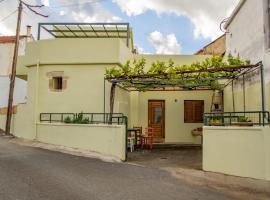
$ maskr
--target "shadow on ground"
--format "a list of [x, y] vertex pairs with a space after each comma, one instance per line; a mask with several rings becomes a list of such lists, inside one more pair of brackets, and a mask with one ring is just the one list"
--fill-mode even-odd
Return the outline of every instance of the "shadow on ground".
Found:
[[135, 151], [131, 153], [130, 151], [128, 154], [128, 162], [146, 166], [162, 168], [165, 167], [177, 167], [184, 168], [201, 170], [202, 168], [202, 152], [200, 147], [176, 147], [174, 148], [161, 148], [150, 150], [142, 150], [140, 149]]

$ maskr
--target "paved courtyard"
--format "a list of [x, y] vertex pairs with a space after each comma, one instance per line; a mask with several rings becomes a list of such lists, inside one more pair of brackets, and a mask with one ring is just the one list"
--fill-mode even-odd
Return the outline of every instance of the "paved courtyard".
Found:
[[148, 166], [140, 166], [133, 163], [113, 163], [103, 162], [99, 160], [55, 152], [31, 147], [21, 146], [10, 141], [10, 139], [0, 137], [0, 199], [3, 200], [98, 200], [145, 200], [182, 200], [196, 199], [205, 200], [226, 200], [241, 199], [239, 195], [235, 195], [230, 193], [225, 193], [217, 188], [208, 187], [203, 185], [193, 184], [179, 178], [168, 171]]
[[171, 146], [167, 147], [159, 147], [155, 148], [152, 150], [137, 150], [131, 153], [129, 151], [128, 158], [128, 162], [135, 163], [141, 165], [152, 167], [160, 167], [158, 168], [167, 167], [179, 167], [184, 168], [201, 170], [202, 168], [202, 154], [201, 147], [193, 146]]

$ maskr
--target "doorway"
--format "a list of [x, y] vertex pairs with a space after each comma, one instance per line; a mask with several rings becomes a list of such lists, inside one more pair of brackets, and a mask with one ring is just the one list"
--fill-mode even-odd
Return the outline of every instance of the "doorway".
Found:
[[163, 143], [165, 138], [165, 100], [149, 100], [148, 103], [148, 126], [153, 128], [154, 129], [153, 131], [154, 143]]

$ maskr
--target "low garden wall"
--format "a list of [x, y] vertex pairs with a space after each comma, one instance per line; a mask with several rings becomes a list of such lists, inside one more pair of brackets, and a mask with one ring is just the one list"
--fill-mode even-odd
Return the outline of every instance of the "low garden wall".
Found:
[[208, 126], [203, 128], [203, 170], [207, 171], [218, 172], [231, 175], [261, 179], [270, 181], [270, 127], [217, 127], [213, 126], [213, 127]]
[[97, 125], [89, 124], [63, 124], [57, 123], [53, 124], [49, 123], [37, 123], [37, 132], [36, 139], [41, 142], [51, 144], [58, 145], [66, 147], [75, 148], [92, 151], [103, 155], [112, 157], [116, 159], [124, 161], [125, 159], [126, 148], [126, 144], [125, 137], [126, 139], [125, 125], [107, 125], [101, 124]]

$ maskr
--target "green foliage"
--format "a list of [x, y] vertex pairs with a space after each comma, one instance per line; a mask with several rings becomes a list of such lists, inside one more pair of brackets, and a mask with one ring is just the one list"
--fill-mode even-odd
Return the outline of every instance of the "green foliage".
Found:
[[160, 74], [165, 73], [168, 67], [166, 66], [165, 62], [161, 61], [157, 61], [157, 62], [152, 63], [152, 66], [148, 72], [149, 73]]
[[[149, 71], [145, 69], [146, 64], [146, 60], [143, 58], [138, 60], [128, 61], [125, 65], [121, 67], [117, 67], [106, 69], [106, 78], [110, 79], [115, 78], [119, 78], [121, 77], [127, 80], [121, 84], [126, 87], [133, 87], [139, 90], [145, 91], [149, 88], [153, 88], [153, 84], [141, 83], [133, 83], [133, 78], [143, 75], [155, 75], [154, 78], [164, 77], [161, 75], [166, 75], [166, 80], [161, 84], [168, 85], [189, 85], [200, 84], [207, 85], [211, 87], [211, 89], [220, 89], [220, 86], [217, 80], [218, 77], [225, 76], [233, 76], [237, 75], [237, 72], [217, 72], [213, 73], [207, 72], [200, 72], [200, 70], [212, 69], [228, 67], [240, 66], [249, 65], [251, 61], [245, 61], [241, 60], [239, 56], [233, 57], [230, 53], [226, 59], [220, 56], [215, 56], [207, 58], [200, 62], [195, 62], [190, 65], [176, 65], [171, 58], [168, 62], [161, 61], [157, 61], [151, 64]], [[182, 73], [184, 72], [195, 71], [199, 71], [195, 73]], [[208, 78], [213, 78], [213, 81], [202, 80]], [[176, 81], [171, 79], [182, 79], [186, 81]]]
[[239, 123], [240, 122], [252, 122], [247, 118], [249, 117], [241, 116], [238, 118]]
[[80, 124], [89, 124], [90, 122], [89, 118], [84, 118], [83, 116], [83, 112], [80, 113], [71, 120], [71, 118], [69, 116], [64, 119], [64, 123]]
[[64, 123], [72, 123], [72, 120], [69, 116], [64, 119]]

